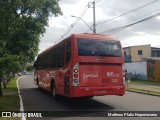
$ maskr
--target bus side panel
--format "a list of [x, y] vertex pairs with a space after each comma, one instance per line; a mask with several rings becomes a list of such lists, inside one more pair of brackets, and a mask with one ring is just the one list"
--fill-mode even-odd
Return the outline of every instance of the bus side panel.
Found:
[[40, 70], [38, 74], [39, 74], [38, 79], [38, 83], [39, 85], [38, 86], [48, 91], [49, 91], [48, 87], [49, 89], [48, 79], [49, 81], [49, 74], [47, 70]]
[[63, 89], [64, 83], [63, 82], [64, 76], [63, 69], [57, 69], [56, 72], [55, 82], [56, 88], [56, 94], [63, 95], [64, 87]]

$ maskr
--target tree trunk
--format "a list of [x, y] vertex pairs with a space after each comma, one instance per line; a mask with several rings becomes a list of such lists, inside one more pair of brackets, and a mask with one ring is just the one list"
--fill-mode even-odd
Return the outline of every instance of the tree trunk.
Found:
[[7, 88], [6, 83], [8, 81], [4, 80], [3, 82], [3, 86], [5, 90]]
[[2, 84], [1, 86], [2, 80], [0, 77], [0, 97], [3, 96], [2, 89]]

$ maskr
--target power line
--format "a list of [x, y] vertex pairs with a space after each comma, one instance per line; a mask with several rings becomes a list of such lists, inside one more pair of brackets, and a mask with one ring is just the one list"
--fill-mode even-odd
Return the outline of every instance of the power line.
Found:
[[[94, 25], [92, 25], [91, 25], [87, 31], [84, 33], [89, 33], [87, 32], [91, 30], [92, 28], [93, 30], [93, 26], [94, 26], [94, 28], [96, 27], [96, 23], [95, 22], [95, 27]], [[93, 4], [96, 4], [101, 0], [94, 0], [95, 3]], [[93, 2], [92, 1], [92, 3], [93, 3]], [[95, 31], [94, 30], [94, 32], [95, 32]]]
[[83, 16], [85, 14], [89, 7], [89, 3], [84, 9], [77, 19], [75, 21], [73, 24], [71, 24], [67, 31], [64, 33], [65, 34], [61, 36], [61, 39], [67, 35], [70, 31], [78, 22]]
[[143, 22], [147, 21], [158, 16], [160, 16], [160, 12], [158, 13], [157, 13], [153, 15], [138, 21], [130, 24], [119, 27], [115, 29], [111, 29], [111, 31], [107, 34], [108, 31], [102, 32], [105, 33], [108, 35], [111, 35], [118, 32], [123, 30], [129, 27], [137, 24]]
[[[155, 10], [146, 14], [135, 19], [133, 19], [124, 24], [118, 25], [121, 26], [125, 26], [128, 22], [130, 25], [132, 21], [133, 22], [136, 20], [141, 19], [147, 16], [152, 15], [156, 12], [158, 12], [160, 9], [156, 9], [158, 10]], [[101, 32], [98, 33], [109, 33], [114, 31], [118, 29], [119, 28], [121, 27], [117, 27], [115, 28], [109, 29], [105, 31]]]
[[[108, 22], [113, 21], [113, 20], [126, 15], [130, 13], [134, 12], [145, 7], [150, 5], [160, 0], [155, 0], [153, 1], [148, 3], [144, 5], [134, 9], [128, 12], [122, 14], [118, 16], [114, 17], [110, 19], [96, 24], [97, 25], [98, 25]], [[89, 29], [85, 32], [87, 33], [91, 30]], [[95, 1], [97, 2], [101, 1], [99, 0]], [[90, 28], [92, 28], [94, 26], [92, 25]]]
[[[87, 33], [91, 30], [89, 28], [85, 33]], [[93, 26], [93, 25], [91, 25], [90, 27], [92, 30]]]
[[136, 11], [147, 6], [152, 4], [160, 0], [155, 0], [151, 2], [139, 7], [132, 10], [128, 12], [122, 14], [118, 16], [112, 18], [108, 20], [106, 20], [102, 22], [95, 24], [97, 25], [101, 24], [112, 21], [113, 20], [128, 14], [132, 12]]
[[[102, 22], [95, 24], [98, 25], [108, 22], [113, 21], [113, 20], [126, 15], [130, 13], [134, 12], [145, 7], [150, 5], [160, 0], [155, 0], [139, 7], [127, 12], [120, 15], [112, 18], [108, 20], [106, 20]], [[85, 33], [87, 33], [91, 30], [89, 28]], [[94, 26], [92, 25], [90, 28], [92, 28]], [[101, 0], [96, 0], [99, 2]]]

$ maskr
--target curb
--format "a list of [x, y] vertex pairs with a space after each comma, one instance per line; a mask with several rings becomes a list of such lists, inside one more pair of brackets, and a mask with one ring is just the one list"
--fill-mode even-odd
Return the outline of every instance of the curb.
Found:
[[[19, 79], [22, 77], [19, 77], [16, 82], [17, 84], [18, 91], [20, 102], [20, 112], [23, 112], [24, 110], [23, 102], [22, 98], [20, 94], [19, 83], [18, 85]], [[22, 120], [26, 120], [26, 118], [22, 116]]]
[[160, 95], [151, 94], [149, 93], [145, 93], [136, 91], [132, 90], [134, 91], [130, 90], [125, 90], [127, 91], [137, 93], [148, 95], [160, 97]]

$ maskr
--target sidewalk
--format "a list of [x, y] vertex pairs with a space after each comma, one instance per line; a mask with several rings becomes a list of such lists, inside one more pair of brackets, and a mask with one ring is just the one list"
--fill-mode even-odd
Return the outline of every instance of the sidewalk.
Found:
[[160, 86], [156, 85], [158, 86], [154, 85], [150, 85], [142, 84], [136, 84], [132, 82], [131, 81], [128, 85], [127, 87], [126, 85], [126, 90], [129, 91], [141, 93], [153, 95], [160, 96]]

